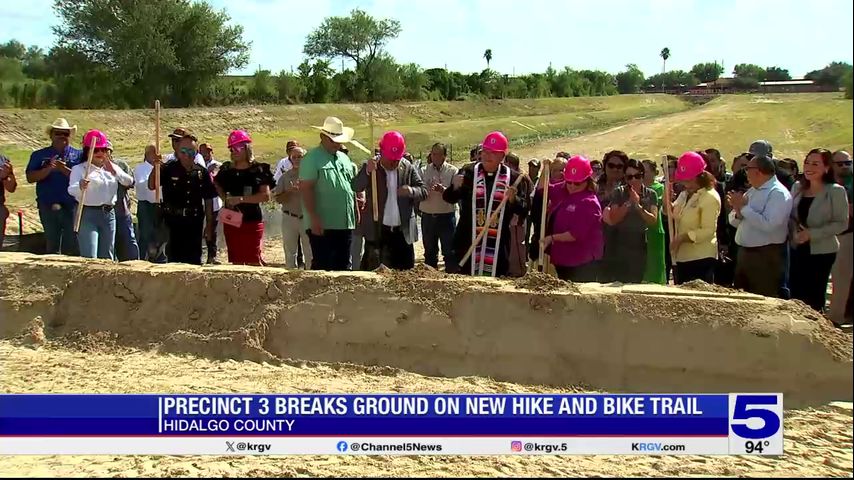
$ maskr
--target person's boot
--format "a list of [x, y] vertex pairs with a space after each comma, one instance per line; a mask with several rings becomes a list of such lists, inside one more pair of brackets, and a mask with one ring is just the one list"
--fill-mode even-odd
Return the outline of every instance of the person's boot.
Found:
[[209, 254], [207, 258], [207, 262], [206, 263], [210, 265], [221, 265], [221, 262], [217, 260], [215, 253], [214, 255]]

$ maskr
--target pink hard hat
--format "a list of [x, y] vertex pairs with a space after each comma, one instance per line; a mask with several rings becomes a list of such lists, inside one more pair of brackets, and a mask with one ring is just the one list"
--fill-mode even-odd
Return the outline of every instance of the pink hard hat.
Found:
[[690, 151], [683, 154], [678, 158], [675, 176], [675, 181], [684, 181], [693, 179], [700, 175], [706, 168], [706, 163], [702, 156], [696, 152]]
[[91, 143], [94, 137], [95, 141], [95, 148], [109, 148], [109, 142], [107, 137], [102, 131], [98, 130], [90, 130], [84, 135], [82, 143], [84, 148], [91, 147]]
[[488, 134], [483, 141], [483, 149], [488, 151], [506, 153], [509, 147], [509, 142], [506, 136], [502, 133], [498, 131], [495, 131]]
[[227, 147], [230, 148], [238, 144], [245, 143], [252, 143], [251, 138], [247, 132], [242, 130], [236, 130], [231, 132], [228, 138], [227, 143]]
[[578, 183], [583, 182], [592, 177], [592, 168], [589, 159], [583, 156], [577, 155], [571, 157], [568, 161], [564, 170], [564, 180], [571, 183]]
[[403, 158], [406, 149], [404, 136], [399, 131], [389, 131], [383, 135], [379, 143], [381, 156], [392, 161], [399, 161]]

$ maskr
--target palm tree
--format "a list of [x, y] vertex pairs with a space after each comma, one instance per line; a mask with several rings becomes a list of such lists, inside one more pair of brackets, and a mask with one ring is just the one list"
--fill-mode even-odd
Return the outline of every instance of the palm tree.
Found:
[[491, 68], [490, 67], [490, 63], [493, 57], [492, 50], [490, 49], [486, 49], [484, 53], [483, 58], [485, 58], [487, 62], [487, 69]]
[[670, 48], [664, 47], [660, 53], [660, 55], [663, 60], [663, 69], [662, 73], [666, 73], [666, 61], [670, 58], [671, 54], [669, 49]]

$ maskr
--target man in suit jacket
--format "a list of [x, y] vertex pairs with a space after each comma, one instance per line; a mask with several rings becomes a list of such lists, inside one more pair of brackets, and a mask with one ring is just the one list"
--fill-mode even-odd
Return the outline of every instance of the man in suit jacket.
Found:
[[[415, 166], [403, 157], [405, 152], [405, 143], [403, 135], [395, 131], [385, 133], [380, 142], [380, 155], [369, 160], [362, 166], [352, 183], [353, 190], [357, 192], [366, 191], [366, 207], [357, 229], [364, 237], [366, 243], [365, 252], [362, 259], [362, 270], [374, 270], [381, 263], [393, 269], [404, 270], [413, 268], [415, 259], [413, 244], [418, 240], [417, 222], [415, 212], [416, 203], [427, 198], [427, 191], [419, 172]], [[370, 176], [372, 172], [376, 173], [378, 222], [374, 223], [373, 198]], [[377, 250], [381, 253], [378, 259], [371, 253]]]

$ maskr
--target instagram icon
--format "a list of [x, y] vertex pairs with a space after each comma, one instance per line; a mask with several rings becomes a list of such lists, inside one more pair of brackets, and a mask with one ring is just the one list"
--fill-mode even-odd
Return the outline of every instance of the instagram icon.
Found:
[[522, 442], [520, 441], [512, 441], [511, 444], [511, 451], [514, 452], [521, 452], [522, 450]]

